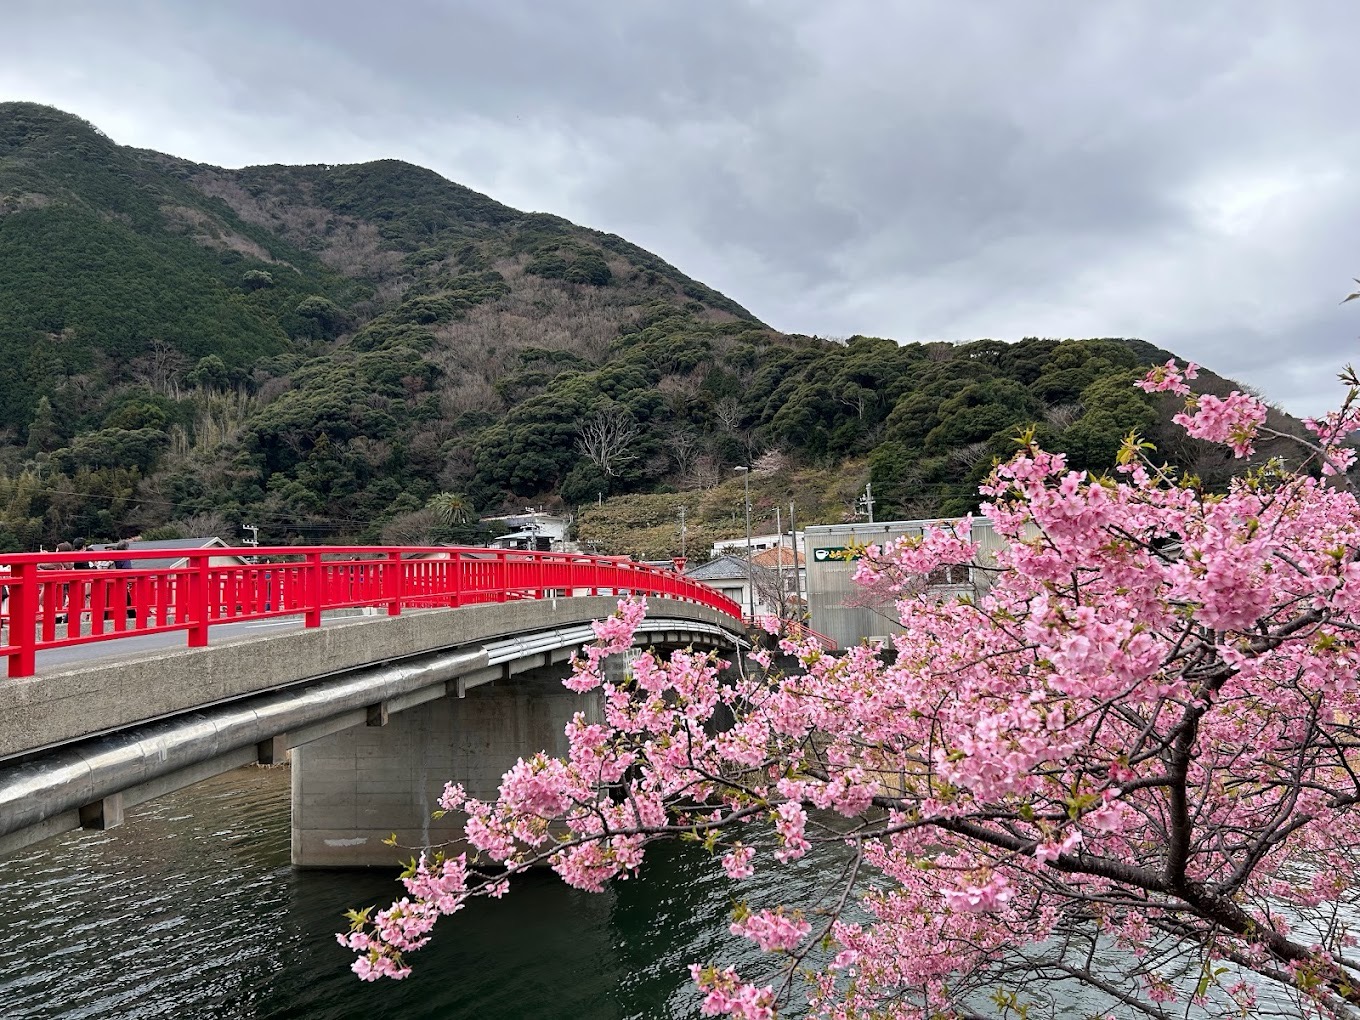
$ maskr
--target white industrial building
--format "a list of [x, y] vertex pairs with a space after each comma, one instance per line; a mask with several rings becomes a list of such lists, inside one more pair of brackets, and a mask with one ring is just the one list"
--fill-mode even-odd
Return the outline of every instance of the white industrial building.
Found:
[[[785, 548], [789, 549], [789, 533], [751, 535], [750, 546], [753, 555], [766, 550], [772, 550], [782, 544]], [[745, 556], [747, 548], [747, 541], [745, 537], [721, 540], [713, 543], [711, 557], [715, 559], [724, 555], [734, 555]], [[794, 539], [798, 552], [802, 553], [804, 549], [804, 533], [800, 531], [795, 533]]]
[[[954, 519], [937, 519], [817, 526], [806, 528], [806, 592], [810, 627], [834, 639], [840, 648], [853, 646], [868, 638], [884, 638], [901, 631], [891, 596], [875, 602], [870, 593], [852, 580], [857, 564], [854, 549], [874, 544], [880, 545], [905, 536], [919, 536], [929, 526], [952, 526]], [[971, 537], [980, 546], [975, 566], [953, 567], [930, 579], [929, 590], [943, 599], [958, 594], [978, 595], [989, 586], [991, 571], [976, 569], [995, 563], [995, 551], [1005, 543], [985, 518], [973, 517]]]
[[548, 552], [567, 551], [577, 551], [567, 540], [573, 519], [570, 515], [530, 509], [518, 514], [481, 518], [482, 523], [491, 526], [498, 526], [502, 533], [489, 540], [489, 546], [493, 548]]

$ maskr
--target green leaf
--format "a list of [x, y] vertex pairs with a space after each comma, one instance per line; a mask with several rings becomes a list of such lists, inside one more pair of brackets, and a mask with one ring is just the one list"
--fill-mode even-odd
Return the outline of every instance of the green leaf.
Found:
[[346, 911], [344, 916], [351, 922], [351, 930], [356, 930], [368, 923], [369, 915], [374, 907], [370, 906], [358, 911], [351, 909]]

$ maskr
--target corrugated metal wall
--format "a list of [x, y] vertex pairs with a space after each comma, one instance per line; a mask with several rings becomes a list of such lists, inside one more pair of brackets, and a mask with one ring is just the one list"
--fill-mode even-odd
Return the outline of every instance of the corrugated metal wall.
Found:
[[[891, 602], [880, 605], [867, 604], [864, 591], [852, 579], [857, 563], [835, 558], [835, 554], [854, 545], [880, 544], [905, 536], [919, 536], [927, 526], [952, 524], [953, 520], [919, 520], [807, 527], [805, 532], [806, 550], [806, 579], [811, 627], [835, 639], [840, 647], [854, 646], [869, 637], [890, 635], [901, 631]], [[1005, 544], [986, 519], [974, 517], [971, 538], [980, 545], [977, 563], [986, 564], [994, 562], [995, 550]], [[942, 597], [960, 593], [979, 594], [989, 586], [990, 573], [973, 570], [971, 580], [961, 584], [940, 585], [933, 588]]]

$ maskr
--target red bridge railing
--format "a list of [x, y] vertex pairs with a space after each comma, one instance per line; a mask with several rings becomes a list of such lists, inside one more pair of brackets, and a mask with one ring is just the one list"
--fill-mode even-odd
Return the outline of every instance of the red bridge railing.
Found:
[[249, 620], [301, 615], [307, 627], [319, 627], [325, 610], [378, 606], [394, 617], [403, 611], [579, 595], [655, 595], [706, 605], [740, 621], [741, 607], [712, 589], [676, 573], [614, 557], [462, 547], [251, 547], [249, 564], [241, 562], [236, 551], [219, 548], [199, 550], [131, 550], [115, 553], [125, 568], [73, 569], [72, 555], [107, 556], [110, 552], [0, 554], [0, 584], [5, 590], [0, 610], [0, 655], [7, 659], [9, 677], [32, 676], [38, 650], [184, 630], [190, 646], [206, 646], [212, 626]]
[[809, 626], [796, 620], [791, 620], [786, 622], [786, 629], [789, 636], [797, 641], [810, 638], [820, 645], [823, 650], [834, 651], [838, 648], [834, 638], [813, 629]]

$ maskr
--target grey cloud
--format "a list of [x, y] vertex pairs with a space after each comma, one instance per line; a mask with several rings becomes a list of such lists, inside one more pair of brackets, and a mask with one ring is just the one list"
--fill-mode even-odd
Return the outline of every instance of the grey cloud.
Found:
[[54, 16], [47, 4], [30, 3], [19, 13], [23, 30], [41, 38], [59, 17], [65, 38], [122, 46], [147, 58], [187, 50], [235, 88], [239, 102], [261, 109], [286, 100], [294, 93], [344, 102], [352, 113], [379, 113], [394, 119], [436, 111], [445, 116], [517, 117], [644, 116], [654, 122], [761, 103], [782, 90], [796, 63], [789, 29], [776, 12], [740, 4], [711, 8], [718, 16], [700, 17], [692, 7], [659, 1], [554, 3], [515, 0], [442, 2], [423, 0], [381, 5], [362, 0], [316, 3], [246, 0], [226, 5], [204, 5], [188, 0], [139, 0], [111, 16], [108, 5], [85, 0]]
[[0, 71], [0, 86], [69, 107], [134, 140], [211, 162], [348, 161], [389, 155], [413, 160], [512, 204], [551, 211], [630, 237], [788, 330], [837, 334], [864, 332], [907, 338], [1136, 334], [1261, 387], [1296, 410], [1319, 410], [1335, 366], [1350, 356], [1360, 316], [1334, 303], [1360, 264], [1354, 253], [1360, 137], [1353, 110], [1360, 72], [1352, 53], [1360, 12], [1350, 3], [1183, 2], [887, 4], [874, 0], [771, 2], [461, 2], [201, 3], [149, 0], [125, 5], [20, 3], [8, 15], [22, 46]]

